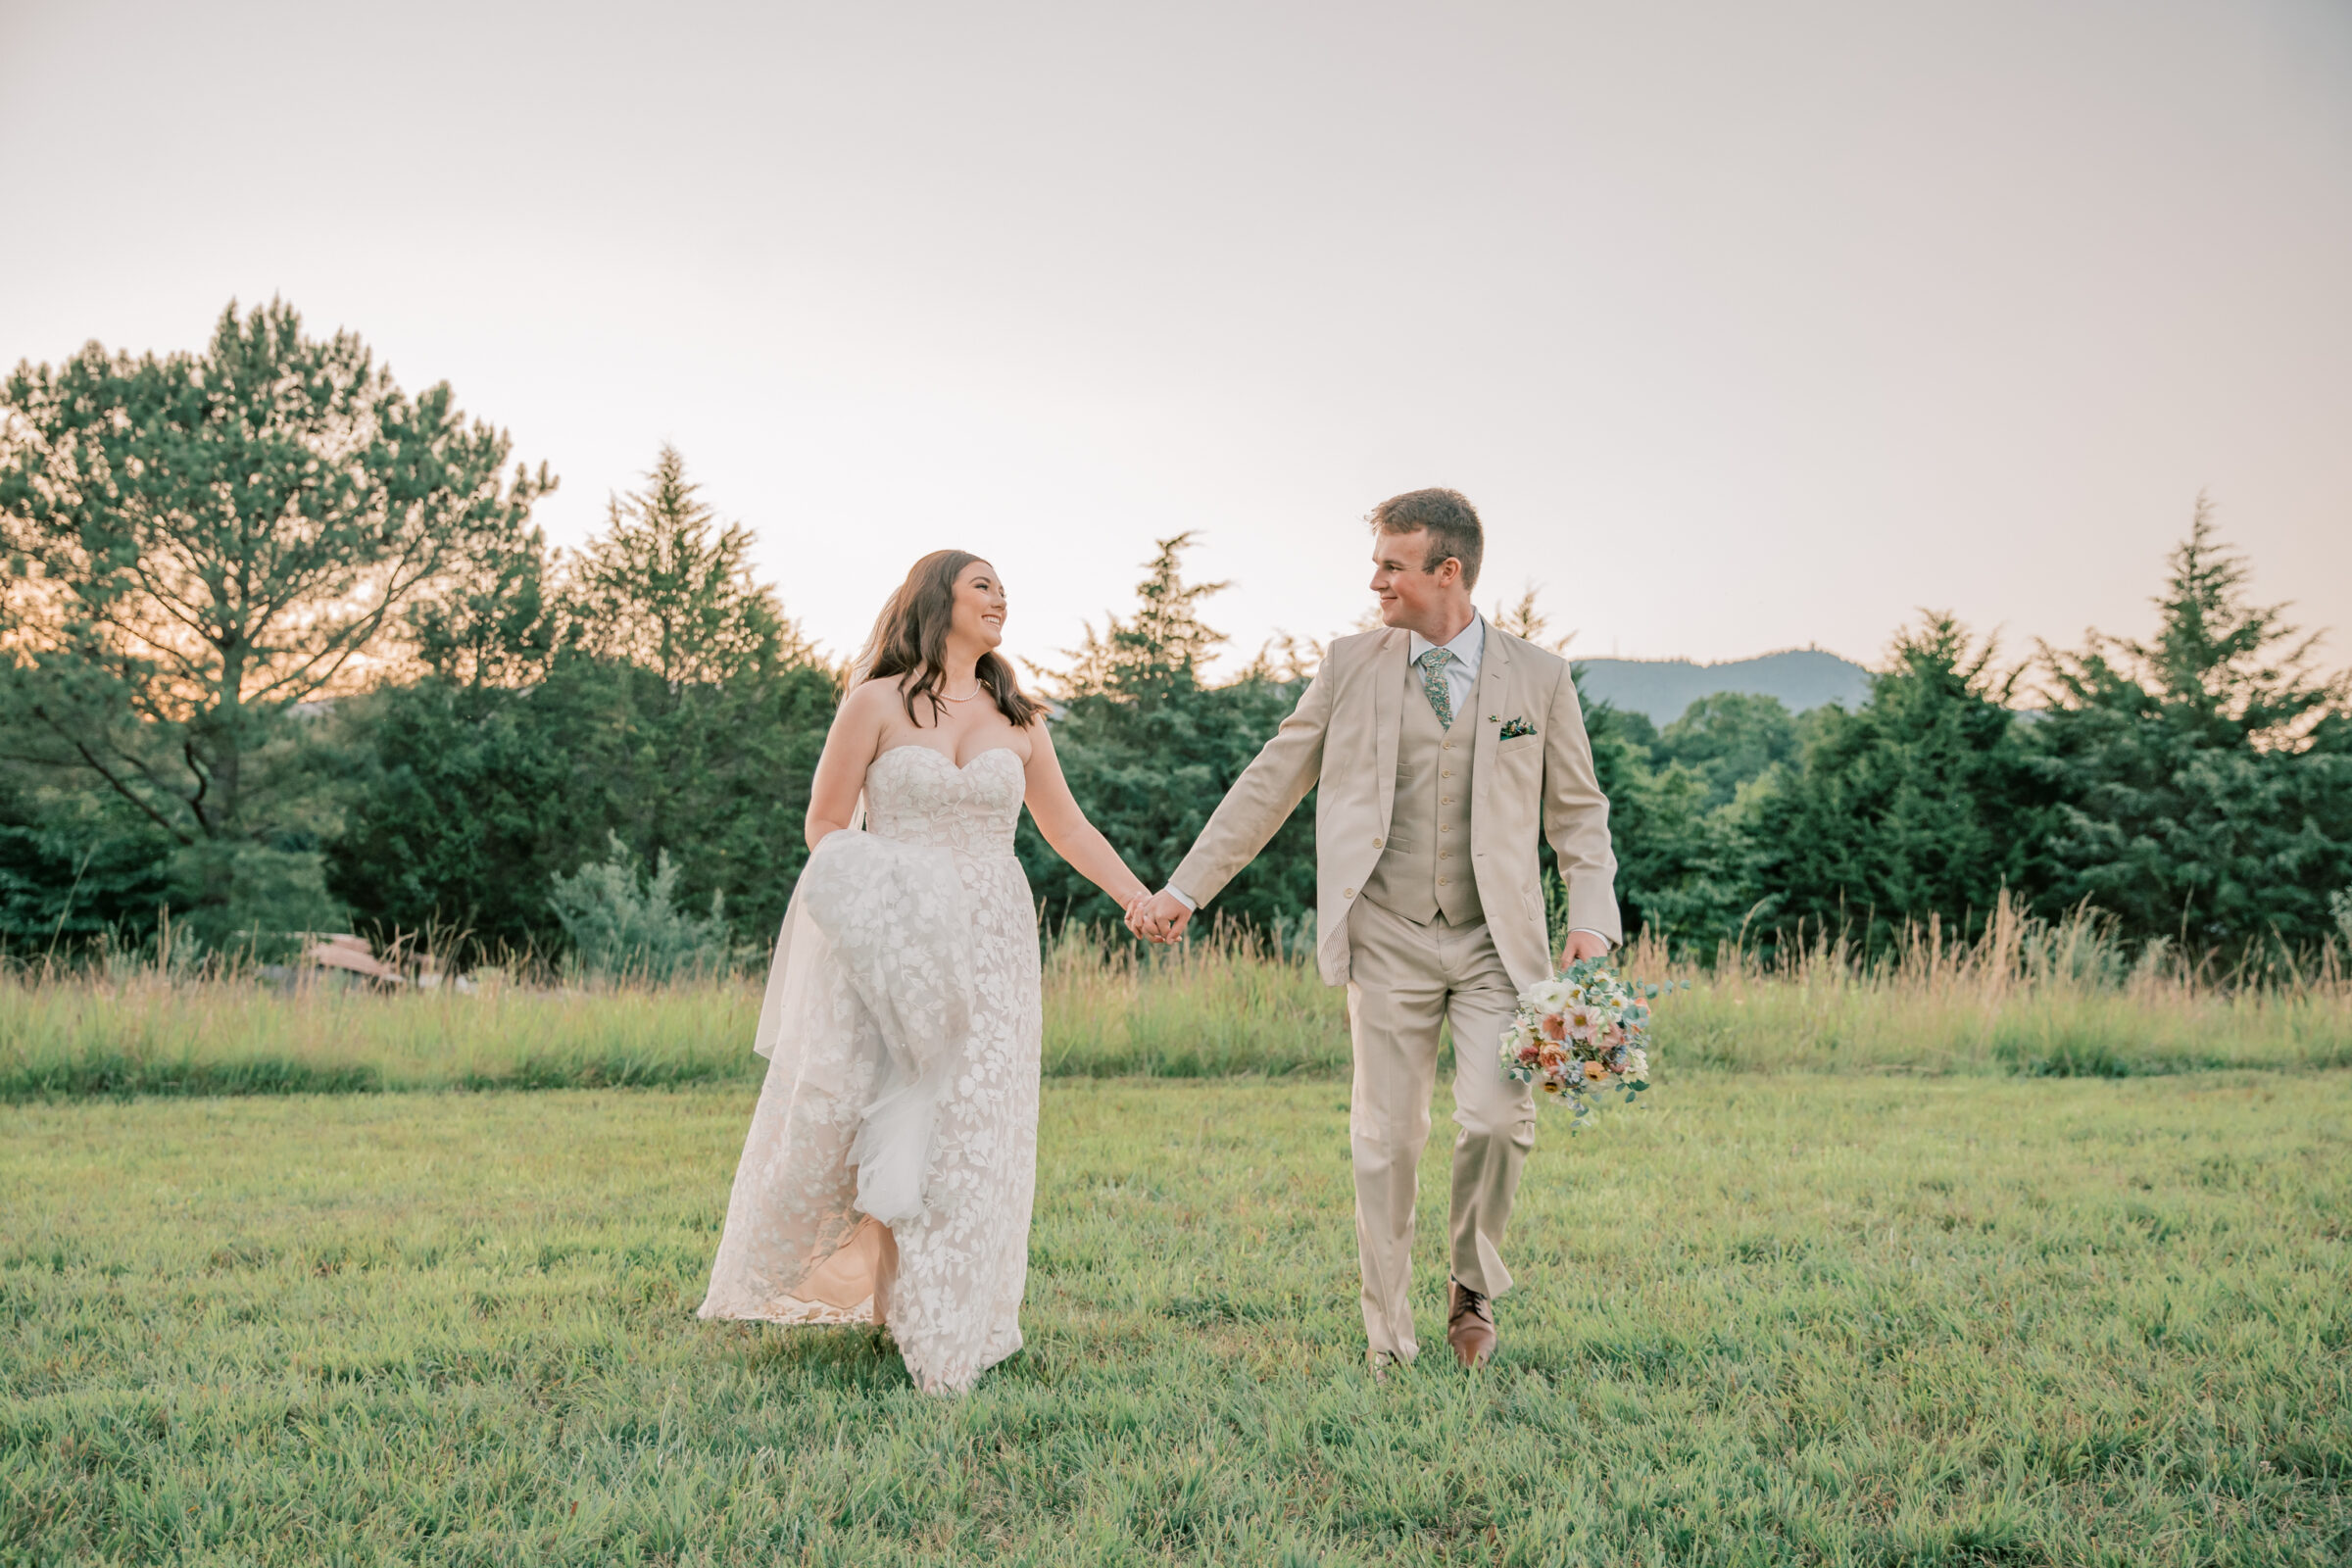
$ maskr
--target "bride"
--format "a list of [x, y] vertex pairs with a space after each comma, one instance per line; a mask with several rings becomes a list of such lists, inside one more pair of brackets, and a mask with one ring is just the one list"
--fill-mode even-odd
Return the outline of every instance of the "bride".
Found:
[[1018, 1324], [1034, 1188], [1041, 1030], [1039, 947], [1029, 887], [1013, 853], [1015, 823], [1025, 803], [1049, 846], [1130, 911], [1150, 894], [1071, 798], [1038, 704], [1020, 693], [1001, 644], [1007, 597], [989, 563], [964, 551], [938, 551], [919, 560], [880, 613], [816, 767], [806, 830], [811, 850], [776, 947], [754, 1049], [770, 1060], [737, 1174], [702, 1317], [802, 1324], [886, 1323], [918, 1388], [956, 1394], [1022, 1345]]

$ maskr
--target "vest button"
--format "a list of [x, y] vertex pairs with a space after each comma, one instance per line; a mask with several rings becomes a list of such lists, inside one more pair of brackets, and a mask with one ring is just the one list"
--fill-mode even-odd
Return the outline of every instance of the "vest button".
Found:
[[1438, 878], [1440, 885], [1449, 885], [1449, 878], [1442, 877]]

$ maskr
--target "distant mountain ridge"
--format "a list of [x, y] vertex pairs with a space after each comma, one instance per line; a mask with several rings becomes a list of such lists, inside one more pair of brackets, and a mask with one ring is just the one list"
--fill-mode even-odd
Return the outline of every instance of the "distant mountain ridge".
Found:
[[1589, 700], [1603, 701], [1620, 710], [1642, 712], [1661, 726], [1679, 717], [1696, 699], [1723, 691], [1776, 697], [1793, 712], [1835, 702], [1852, 710], [1869, 696], [1869, 670], [1841, 657], [1816, 649], [1792, 649], [1744, 660], [1703, 664], [1685, 660], [1653, 661], [1606, 659], [1574, 659], [1584, 671], [1584, 690]]

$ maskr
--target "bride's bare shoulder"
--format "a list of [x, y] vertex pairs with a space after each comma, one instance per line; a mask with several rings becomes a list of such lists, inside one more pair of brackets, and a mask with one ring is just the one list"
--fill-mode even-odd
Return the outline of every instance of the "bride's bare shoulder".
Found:
[[828, 749], [870, 759], [877, 754], [893, 731], [910, 727], [896, 682], [888, 679], [869, 679], [850, 689], [844, 696], [829, 731]]
[[903, 698], [898, 680], [885, 677], [867, 679], [851, 688], [845, 696], [839, 710], [842, 716], [858, 720], [880, 721], [893, 711], [904, 711]]

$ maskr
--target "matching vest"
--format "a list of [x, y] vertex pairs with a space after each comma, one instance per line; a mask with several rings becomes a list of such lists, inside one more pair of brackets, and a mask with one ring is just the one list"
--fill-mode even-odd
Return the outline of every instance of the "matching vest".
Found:
[[1406, 664], [1392, 822], [1382, 854], [1362, 890], [1362, 896], [1414, 923], [1428, 924], [1442, 913], [1452, 926], [1472, 925], [1485, 918], [1472, 868], [1470, 823], [1476, 727], [1467, 713], [1457, 713], [1451, 731], [1441, 726], [1424, 690], [1419, 668]]

